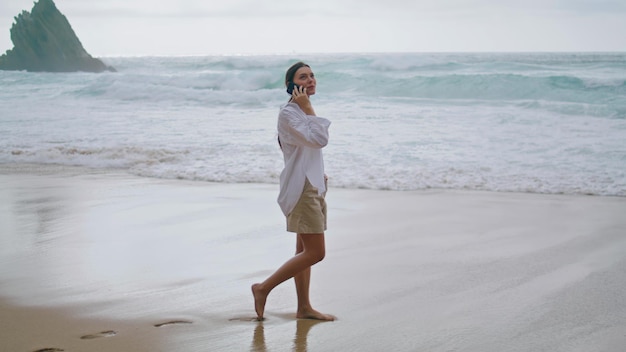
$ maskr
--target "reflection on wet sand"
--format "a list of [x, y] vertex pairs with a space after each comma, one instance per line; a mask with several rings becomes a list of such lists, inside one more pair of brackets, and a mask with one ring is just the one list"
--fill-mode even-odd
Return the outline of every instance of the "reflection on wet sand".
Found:
[[50, 178], [43, 181], [36, 177], [24, 178], [11, 178], [2, 181], [7, 183], [0, 191], [1, 202], [0, 207], [0, 227], [3, 237], [0, 242], [4, 250], [8, 251], [17, 248], [35, 248], [39, 245], [54, 239], [57, 234], [58, 226], [64, 218], [71, 216], [72, 210], [67, 206], [73, 204], [74, 192], [68, 185], [68, 181], [61, 178]]
[[[301, 319], [296, 319], [296, 329], [293, 341], [292, 351], [297, 352], [307, 352], [307, 342], [309, 331], [315, 325], [324, 322], [319, 320]], [[251, 347], [251, 352], [266, 352], [268, 351], [265, 340], [265, 335], [263, 322], [259, 322], [256, 326], [254, 332]]]
[[298, 352], [307, 352], [307, 339], [309, 331], [314, 325], [324, 322], [319, 320], [302, 319], [298, 319], [296, 323], [296, 331], [294, 339], [293, 351]]
[[265, 352], [268, 350], [267, 349], [265, 341], [264, 326], [262, 322], [259, 322], [256, 326], [254, 331], [251, 349], [252, 352]]

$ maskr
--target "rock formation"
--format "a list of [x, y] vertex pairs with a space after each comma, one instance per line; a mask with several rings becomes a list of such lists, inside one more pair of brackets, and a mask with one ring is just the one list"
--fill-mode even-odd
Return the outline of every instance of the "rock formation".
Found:
[[101, 60], [94, 58], [86, 52], [67, 19], [56, 7], [52, 0], [40, 0], [35, 3], [31, 13], [24, 11], [16, 17], [10, 32], [14, 48], [5, 52], [0, 58], [0, 70], [17, 70], [59, 72], [85, 71], [89, 72], [116, 71], [112, 67], [105, 65]]

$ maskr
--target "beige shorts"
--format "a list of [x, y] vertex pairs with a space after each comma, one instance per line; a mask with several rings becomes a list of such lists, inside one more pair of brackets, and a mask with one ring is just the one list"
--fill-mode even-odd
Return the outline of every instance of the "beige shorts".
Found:
[[312, 186], [308, 179], [306, 179], [304, 189], [301, 196], [292, 212], [287, 217], [287, 231], [302, 234], [322, 234], [327, 228], [327, 209], [325, 199], [325, 191], [323, 195], [318, 195], [318, 189]]

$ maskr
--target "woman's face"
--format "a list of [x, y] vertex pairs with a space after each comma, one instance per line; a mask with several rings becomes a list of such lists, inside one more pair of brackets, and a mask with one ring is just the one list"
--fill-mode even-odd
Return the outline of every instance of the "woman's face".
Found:
[[310, 67], [303, 66], [297, 70], [292, 81], [296, 84], [307, 89], [307, 95], [314, 95], [316, 87], [316, 80], [314, 75]]

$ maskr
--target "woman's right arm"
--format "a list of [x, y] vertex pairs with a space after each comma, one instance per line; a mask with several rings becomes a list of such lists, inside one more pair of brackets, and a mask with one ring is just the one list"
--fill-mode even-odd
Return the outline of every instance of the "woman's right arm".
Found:
[[280, 110], [278, 128], [279, 136], [282, 142], [295, 145], [301, 145], [318, 149], [325, 147], [327, 145], [329, 138], [328, 130], [330, 125], [330, 121], [324, 118], [306, 114], [291, 104]]

